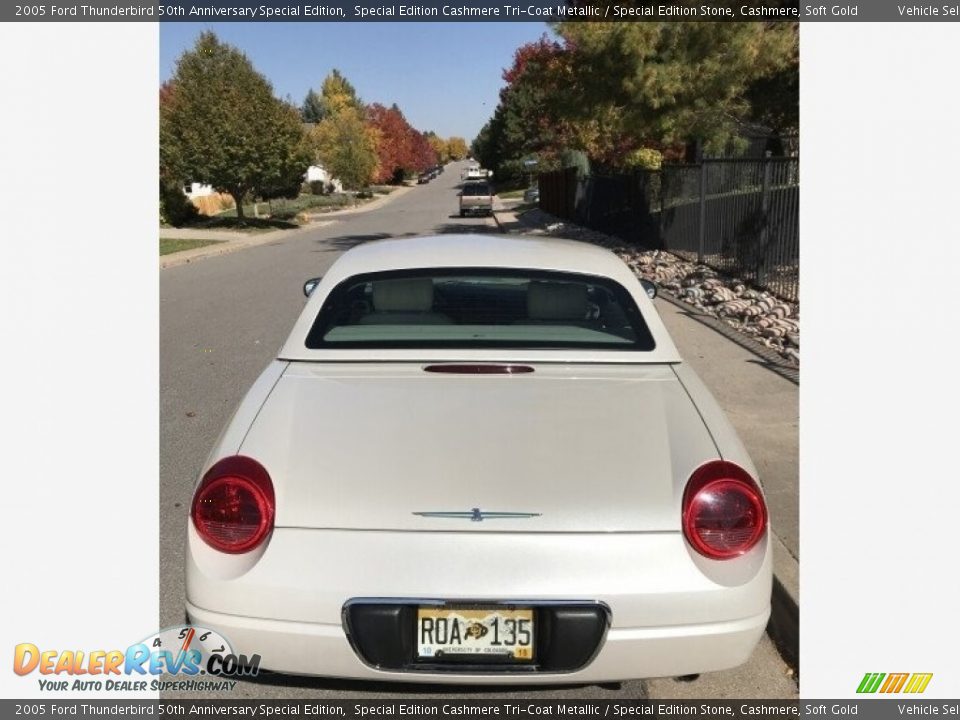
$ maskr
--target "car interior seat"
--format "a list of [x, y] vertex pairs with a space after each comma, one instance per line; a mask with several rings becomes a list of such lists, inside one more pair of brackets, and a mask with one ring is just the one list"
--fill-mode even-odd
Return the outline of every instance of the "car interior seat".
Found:
[[372, 301], [373, 311], [360, 319], [360, 324], [407, 324], [412, 325], [435, 324], [452, 324], [452, 320], [447, 316], [433, 311], [434, 299], [433, 281], [429, 278], [404, 279], [376, 281], [372, 283]]
[[533, 281], [528, 285], [527, 298], [527, 320], [518, 321], [522, 324], [585, 324], [588, 320], [589, 303], [586, 285], [579, 283], [566, 283], [539, 281]]

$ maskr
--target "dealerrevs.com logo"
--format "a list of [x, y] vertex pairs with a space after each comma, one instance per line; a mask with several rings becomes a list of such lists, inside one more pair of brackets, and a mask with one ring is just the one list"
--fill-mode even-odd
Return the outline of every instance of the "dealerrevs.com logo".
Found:
[[866, 673], [855, 692], [865, 694], [881, 693], [885, 694], [898, 693], [908, 693], [915, 694], [924, 692], [933, 677], [933, 673]]
[[[259, 672], [260, 655], [236, 655], [225, 637], [213, 630], [192, 626], [175, 626], [161, 631], [129, 646], [124, 650], [72, 650], [42, 649], [31, 643], [20, 643], [15, 647], [13, 669], [20, 676], [39, 675], [38, 682], [41, 691], [60, 691], [106, 690], [111, 691], [181, 690], [232, 690], [238, 677], [255, 677]], [[174, 676], [174, 680], [162, 679], [161, 676]], [[213, 676], [202, 681], [199, 676]]]

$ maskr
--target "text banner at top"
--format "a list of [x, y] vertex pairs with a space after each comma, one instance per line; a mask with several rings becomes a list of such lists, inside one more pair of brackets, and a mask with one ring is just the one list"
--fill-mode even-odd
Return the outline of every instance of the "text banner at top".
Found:
[[960, 20], [960, 2], [911, 4], [900, 0], [873, 0], [861, 3], [810, 3], [790, 1], [746, 2], [680, 0], [670, 3], [634, 2], [610, 2], [583, 0], [369, 0], [195, 0], [163, 2], [123, 2], [94, 0], [78, 3], [59, 0], [55, 2], [30, 2], [26, 4], [3, 4], [0, 8], [0, 21], [116, 22], [292, 22], [389, 22], [402, 21], [539, 22], [564, 20], [612, 22], [727, 21], [927, 22]]

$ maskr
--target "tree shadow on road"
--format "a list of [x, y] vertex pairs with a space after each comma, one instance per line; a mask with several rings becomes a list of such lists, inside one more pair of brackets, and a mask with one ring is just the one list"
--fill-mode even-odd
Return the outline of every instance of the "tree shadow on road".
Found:
[[498, 232], [496, 228], [481, 224], [455, 224], [445, 223], [434, 227], [432, 231], [419, 233], [411, 232], [399, 234], [378, 233], [347, 235], [326, 239], [320, 239], [315, 241], [318, 246], [317, 252], [344, 252], [352, 248], [365, 243], [384, 239], [449, 234], [494, 234]]
[[347, 235], [326, 239], [315, 240], [318, 245], [323, 246], [320, 251], [327, 252], [343, 252], [357, 246], [368, 242], [385, 239], [393, 237], [398, 237], [387, 233], [374, 233], [370, 234]]
[[[433, 234], [498, 234], [497, 228], [485, 224], [477, 223], [462, 223], [458, 224], [448, 223], [444, 223], [434, 227]], [[453, 216], [458, 218], [460, 216]]]
[[799, 385], [799, 368], [795, 366], [783, 363], [773, 362], [766, 360], [754, 360], [752, 359], [747, 361], [765, 368], [798, 385]]
[[301, 227], [297, 223], [281, 219], [248, 217], [243, 220], [233, 217], [216, 216], [212, 217], [201, 216], [196, 219], [178, 226], [179, 229], [224, 230], [258, 232], [281, 229], [295, 229]]

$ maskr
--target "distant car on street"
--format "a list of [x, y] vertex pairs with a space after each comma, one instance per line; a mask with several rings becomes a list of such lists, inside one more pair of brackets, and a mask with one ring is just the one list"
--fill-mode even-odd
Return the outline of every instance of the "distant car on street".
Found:
[[482, 168], [476, 165], [467, 168], [462, 174], [461, 179], [469, 181], [472, 180], [489, 180], [493, 175], [492, 171]]
[[599, 683], [723, 670], [745, 663], [764, 632], [770, 615], [772, 560], [767, 508], [756, 470], [728, 419], [693, 370], [681, 359], [652, 302], [656, 289], [611, 252], [593, 245], [544, 237], [445, 235], [368, 242], [343, 254], [322, 277], [306, 281], [307, 303], [279, 353], [248, 392], [211, 451], [195, 486], [186, 537], [186, 612], [190, 622], [228, 637], [233, 654], [261, 657], [261, 668], [284, 673], [398, 682], [505, 685]]
[[467, 182], [459, 193], [459, 213], [461, 218], [469, 215], [492, 215], [493, 209], [493, 190], [488, 182]]

